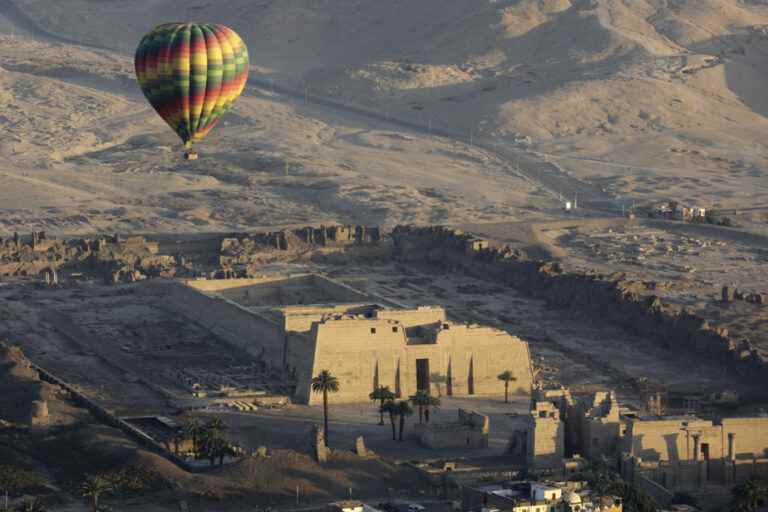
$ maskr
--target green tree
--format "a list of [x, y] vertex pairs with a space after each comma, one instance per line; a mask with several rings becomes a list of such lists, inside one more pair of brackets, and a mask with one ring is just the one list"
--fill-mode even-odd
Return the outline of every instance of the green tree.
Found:
[[200, 450], [199, 447], [200, 439], [204, 432], [205, 428], [204, 426], [198, 418], [193, 418], [187, 422], [184, 427], [185, 434], [192, 440], [193, 452], [196, 458], [198, 458]]
[[369, 394], [369, 398], [374, 402], [379, 401], [379, 405], [380, 419], [379, 425], [384, 425], [384, 411], [382, 409], [386, 401], [394, 400], [395, 395], [388, 386], [380, 386]]
[[389, 417], [391, 425], [392, 431], [392, 437], [393, 441], [396, 440], [396, 430], [395, 419], [398, 414], [397, 405], [393, 400], [389, 400], [380, 406], [379, 410], [381, 414], [387, 413]]
[[322, 393], [323, 397], [324, 436], [326, 447], [329, 443], [328, 414], [328, 394], [339, 392], [340, 386], [338, 379], [328, 370], [322, 370], [317, 376], [313, 377], [311, 385], [313, 393]]
[[225, 456], [232, 452], [230, 443], [226, 439], [225, 434], [228, 429], [228, 427], [220, 417], [214, 417], [204, 425], [198, 441], [201, 454], [208, 458], [213, 467], [217, 458], [220, 460], [220, 465], [223, 465], [223, 460]]
[[0, 465], [0, 489], [4, 496], [4, 510], [8, 510], [8, 504], [9, 494], [15, 495], [27, 491], [35, 491], [44, 487], [44, 483], [41, 477], [36, 473], [21, 468], [16, 466], [6, 465]]
[[731, 506], [731, 510], [735, 512], [754, 512], [768, 500], [768, 487], [766, 483], [754, 477], [743, 483], [735, 486], [731, 491], [732, 497]]
[[426, 422], [429, 422], [429, 408], [439, 406], [440, 404], [440, 399], [432, 396], [425, 390], [420, 390], [415, 394], [408, 398], [413, 405], [417, 407], [419, 415], [419, 423], [422, 423], [426, 415]]
[[413, 410], [408, 402], [401, 400], [395, 404], [396, 410], [396, 414], [399, 418], [399, 441], [403, 442], [403, 435], [405, 423], [405, 418], [413, 414]]
[[81, 495], [91, 500], [92, 511], [97, 512], [99, 509], [99, 500], [102, 495], [113, 491], [114, 489], [113, 484], [107, 479], [100, 475], [89, 475], [83, 483], [81, 487]]
[[508, 404], [508, 399], [509, 383], [518, 380], [514, 376], [512, 372], [506, 369], [505, 371], [501, 373], [496, 377], [500, 380], [504, 382], [504, 386], [505, 396], [504, 402]]

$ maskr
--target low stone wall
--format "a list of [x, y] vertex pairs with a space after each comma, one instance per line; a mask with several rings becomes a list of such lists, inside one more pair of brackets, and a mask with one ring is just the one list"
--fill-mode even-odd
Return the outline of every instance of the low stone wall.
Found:
[[[223, 341], [248, 353], [272, 367], [283, 371], [285, 340], [280, 323], [257, 312], [248, 309], [222, 296], [209, 296], [192, 286], [179, 282], [168, 280], [155, 280], [142, 287], [143, 292], [149, 294], [156, 293], [168, 296], [167, 307], [210, 331]], [[203, 284], [207, 281], [201, 281], [196, 284]]]
[[634, 481], [634, 485], [651, 496], [659, 507], [662, 508], [667, 507], [671, 502], [673, 498], [673, 493], [661, 485], [649, 479], [642, 475], [638, 475]]
[[88, 410], [100, 421], [110, 426], [120, 430], [144, 448], [165, 458], [185, 470], [191, 472], [200, 471], [194, 466], [189, 464], [184, 460], [167, 451], [163, 446], [145, 433], [127, 422], [117, 417], [89, 398], [72, 386], [39, 366], [33, 364], [29, 365], [39, 374], [41, 380], [60, 387], [70, 393], [74, 402]]
[[524, 259], [516, 250], [489, 248], [463, 232], [442, 227], [424, 227], [398, 226], [392, 233], [395, 257], [401, 261], [422, 263], [452, 271], [459, 271], [488, 281], [510, 285], [528, 294], [545, 300], [554, 307], [573, 308], [589, 312], [594, 318], [619, 325], [632, 332], [652, 338], [666, 348], [683, 351], [694, 356], [711, 360], [740, 374], [760, 378], [768, 378], [768, 362], [748, 340], [737, 340], [730, 337], [727, 330], [713, 327], [702, 317], [665, 305], [658, 296], [641, 294], [636, 283], [624, 279], [624, 274], [581, 273], [564, 271], [557, 262]]

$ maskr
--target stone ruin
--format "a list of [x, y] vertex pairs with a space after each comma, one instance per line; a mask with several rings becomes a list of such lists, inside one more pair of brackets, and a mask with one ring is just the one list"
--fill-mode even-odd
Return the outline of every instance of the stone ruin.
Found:
[[734, 301], [742, 301], [758, 305], [763, 305], [768, 304], [768, 294], [762, 293], [750, 293], [739, 290], [735, 287], [725, 285], [727, 286], [723, 286], [721, 295], [723, 303], [730, 303]]
[[682, 349], [695, 356], [716, 361], [737, 373], [763, 377], [768, 375], [768, 357], [748, 340], [740, 340], [730, 337], [727, 329], [711, 325], [702, 317], [664, 302], [658, 296], [645, 294], [635, 282], [629, 280], [621, 273], [607, 274], [592, 272], [564, 270], [558, 262], [523, 258], [507, 248], [483, 247], [476, 238], [459, 230], [438, 226], [425, 227], [397, 226], [391, 234], [393, 240], [395, 260], [422, 264], [452, 272], [462, 272], [494, 283], [508, 285], [557, 307], [577, 309], [592, 314], [601, 321], [611, 323], [656, 340], [662, 347]]
[[323, 427], [318, 425], [313, 425], [312, 427], [310, 439], [311, 443], [310, 452], [320, 464], [327, 462], [330, 450], [325, 443], [325, 432]]
[[94, 271], [99, 274], [109, 283], [134, 282], [150, 276], [171, 277], [177, 272], [177, 262], [173, 256], [159, 255], [159, 245], [142, 237], [121, 238], [117, 235], [94, 238], [66, 239], [49, 239], [44, 232], [33, 232], [29, 237], [23, 237], [16, 233], [10, 238], [4, 239], [0, 238], [0, 276], [39, 276], [47, 286], [59, 285], [61, 268], [76, 268]]
[[334, 226], [306, 227], [295, 229], [252, 234], [246, 234], [224, 239], [221, 244], [219, 263], [223, 273], [232, 275], [223, 277], [238, 277], [242, 274], [247, 275], [247, 267], [256, 266], [275, 261], [279, 261], [326, 248], [342, 248], [377, 244], [381, 238], [380, 228], [376, 227], [338, 225]]
[[376, 457], [376, 453], [366, 447], [364, 437], [359, 435], [356, 439], [355, 448], [355, 453], [358, 457], [366, 459], [374, 458]]

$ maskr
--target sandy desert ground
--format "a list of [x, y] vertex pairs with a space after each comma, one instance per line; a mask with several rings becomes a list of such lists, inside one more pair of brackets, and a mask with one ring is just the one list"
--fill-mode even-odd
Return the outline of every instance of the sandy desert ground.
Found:
[[[559, 214], [558, 193], [570, 195], [573, 183], [604, 192], [619, 204], [669, 197], [713, 208], [742, 209], [767, 205], [766, 152], [762, 139], [768, 105], [764, 96], [767, 7], [756, 1], [695, 0], [538, 0], [379, 2], [371, 0], [232, 1], [223, 9], [211, 2], [149, 1], [118, 2], [7, 0], [0, 4], [3, 128], [0, 200], [3, 206], [1, 231], [37, 229], [63, 233], [104, 231], [213, 231], [332, 221], [364, 223], [445, 223], [551, 219]], [[133, 80], [131, 55], [137, 40], [156, 23], [182, 18], [224, 22], [236, 29], [250, 46], [253, 82], [228, 118], [200, 148], [204, 157], [194, 165], [180, 162], [177, 139], [146, 105]], [[424, 127], [420, 132], [316, 104], [318, 98], [329, 98]], [[526, 160], [521, 177], [513, 149], [519, 148], [559, 166], [563, 175], [537, 185], [537, 168]], [[309, 101], [272, 91], [272, 86], [306, 92]], [[455, 137], [430, 137], [428, 127]], [[751, 227], [765, 229], [764, 216]]]

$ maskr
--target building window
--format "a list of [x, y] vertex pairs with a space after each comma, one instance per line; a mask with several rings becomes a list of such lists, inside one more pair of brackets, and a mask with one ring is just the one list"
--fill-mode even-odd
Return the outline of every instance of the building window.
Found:
[[376, 334], [376, 329], [377, 328], [374, 327], [370, 328], [371, 335], [372, 334]]
[[398, 328], [396, 327], [392, 327], [392, 332], [394, 333], [398, 332]]

